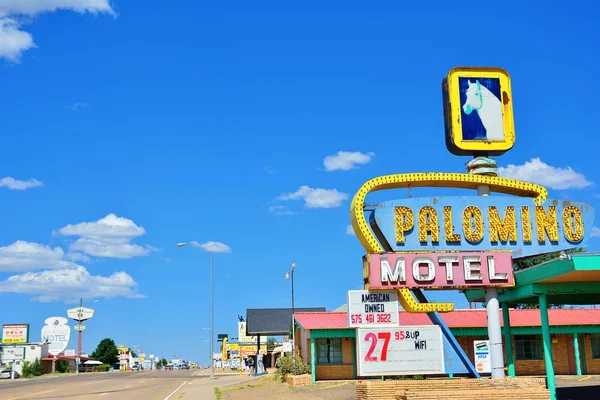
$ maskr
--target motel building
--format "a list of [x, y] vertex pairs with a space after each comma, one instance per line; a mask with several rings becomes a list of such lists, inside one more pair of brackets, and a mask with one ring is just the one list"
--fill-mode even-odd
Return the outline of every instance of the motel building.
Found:
[[[358, 379], [356, 360], [356, 330], [349, 328], [347, 312], [302, 312], [294, 314], [294, 334], [296, 350], [303, 360], [311, 366], [313, 382], [322, 380]], [[556, 375], [567, 375], [600, 374], [600, 309], [548, 309], [552, 346], [553, 363]], [[540, 311], [535, 309], [509, 309], [515, 372], [517, 376], [536, 375], [545, 375], [545, 370]], [[474, 363], [474, 340], [487, 340], [487, 321], [485, 309], [465, 309], [442, 314], [442, 318], [456, 338], [467, 355]], [[427, 314], [411, 313], [400, 311], [399, 316], [400, 326], [423, 325], [433, 325]], [[505, 365], [509, 365], [504, 351]]]

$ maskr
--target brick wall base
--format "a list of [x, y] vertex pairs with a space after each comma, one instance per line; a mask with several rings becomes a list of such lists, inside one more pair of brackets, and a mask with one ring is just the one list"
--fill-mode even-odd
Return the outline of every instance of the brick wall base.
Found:
[[302, 386], [311, 385], [312, 383], [312, 377], [309, 373], [304, 375], [287, 375], [285, 379], [287, 384], [291, 386]]

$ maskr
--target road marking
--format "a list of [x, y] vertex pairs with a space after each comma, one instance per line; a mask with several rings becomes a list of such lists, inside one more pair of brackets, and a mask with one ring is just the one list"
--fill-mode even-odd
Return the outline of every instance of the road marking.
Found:
[[577, 380], [580, 381], [578, 382], [582, 381], [592, 378], [591, 374], [590, 376], [585, 377]]
[[184, 381], [180, 386], [175, 389], [172, 393], [167, 396], [164, 400], [169, 400], [181, 387], [185, 385], [188, 381]]
[[131, 387], [131, 385], [126, 385], [125, 388], [126, 389]]
[[39, 392], [21, 396], [15, 397], [6, 400], [15, 400], [27, 398], [33, 396], [55, 392], [56, 390], [52, 389], [54, 390], [47, 390]]
[[111, 381], [109, 380], [103, 380], [99, 381], [95, 381], [82, 384], [84, 385], [89, 385], [101, 383]]
[[105, 393], [100, 394], [100, 396], [103, 396], [111, 394], [107, 392]]

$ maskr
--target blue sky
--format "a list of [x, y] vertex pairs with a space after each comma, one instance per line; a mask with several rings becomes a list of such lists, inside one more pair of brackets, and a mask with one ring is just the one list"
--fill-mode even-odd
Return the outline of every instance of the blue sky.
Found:
[[[45, 318], [63, 314], [81, 296], [98, 311], [84, 334], [84, 350], [91, 352], [100, 339], [108, 336], [125, 345], [143, 345], [148, 352], [200, 360], [208, 357], [208, 337], [209, 311], [208, 255], [195, 248], [175, 248], [180, 241], [220, 242], [232, 250], [215, 256], [216, 331], [235, 336], [237, 316], [249, 308], [290, 306], [290, 285], [283, 275], [296, 262], [296, 305], [335, 308], [345, 302], [347, 290], [360, 288], [362, 246], [347, 231], [350, 198], [367, 179], [383, 174], [424, 171], [463, 171], [468, 158], [449, 155], [444, 145], [441, 81], [450, 68], [460, 65], [495, 65], [509, 70], [512, 80], [517, 141], [514, 149], [497, 159], [504, 175], [545, 184], [553, 197], [582, 201], [598, 206], [597, 132], [599, 45], [595, 17], [599, 7], [590, 3], [571, 7], [564, 2], [547, 1], [543, 7], [525, 2], [504, 2], [501, 8], [483, 3], [463, 9], [447, 2], [325, 2], [305, 2], [295, 5], [272, 2], [170, 2], [113, 0], [0, 0], [0, 85], [3, 94], [0, 163], [0, 296], [4, 303], [0, 323], [31, 323], [31, 340], [38, 340]], [[451, 299], [466, 308], [464, 298], [447, 292], [432, 295], [433, 299]], [[413, 196], [427, 196], [440, 191], [414, 190]], [[591, 238], [589, 250], [599, 250], [600, 239]]]

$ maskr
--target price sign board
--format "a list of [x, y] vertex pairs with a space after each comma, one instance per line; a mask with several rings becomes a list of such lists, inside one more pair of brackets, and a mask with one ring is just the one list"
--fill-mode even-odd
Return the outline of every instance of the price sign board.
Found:
[[397, 291], [393, 290], [381, 291], [355, 290], [350, 290], [348, 293], [348, 323], [349, 327], [368, 327], [399, 326], [399, 311]]
[[2, 343], [28, 343], [29, 324], [4, 324], [2, 332]]
[[357, 329], [358, 376], [409, 375], [444, 374], [443, 341], [440, 326], [401, 326], [394, 328], [361, 328]]

